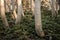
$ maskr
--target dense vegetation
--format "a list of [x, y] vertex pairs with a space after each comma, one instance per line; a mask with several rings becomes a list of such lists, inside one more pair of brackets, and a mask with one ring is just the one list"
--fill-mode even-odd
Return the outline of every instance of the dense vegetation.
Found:
[[[11, 20], [14, 20], [8, 17], [8, 22], [9, 20], [10, 27], [5, 29], [2, 24], [2, 20], [0, 20], [0, 40], [42, 40], [46, 39], [46, 37], [42, 38], [41, 38], [38, 36], [37, 35], [35, 31], [35, 28], [34, 25], [35, 27], [34, 23], [35, 25], [34, 21], [34, 17], [31, 12], [25, 12], [25, 16], [23, 18], [22, 16], [21, 23], [17, 25], [14, 25], [14, 22]], [[60, 31], [59, 33], [60, 29], [60, 14], [56, 17], [51, 17], [51, 11], [46, 10], [42, 10], [42, 24], [45, 34], [49, 36], [52, 36], [52, 40], [60, 40]], [[11, 14], [8, 14], [6, 13], [7, 16]], [[60, 12], [59, 11], [59, 13], [60, 13]], [[0, 17], [0, 19], [1, 19], [1, 18]]]

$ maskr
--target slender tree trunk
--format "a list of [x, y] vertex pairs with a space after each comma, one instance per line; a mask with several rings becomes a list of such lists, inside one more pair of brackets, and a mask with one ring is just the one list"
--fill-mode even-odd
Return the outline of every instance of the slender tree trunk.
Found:
[[24, 15], [25, 17], [24, 12], [22, 7], [22, 15], [24, 18]]
[[34, 0], [30, 0], [31, 9], [34, 16], [34, 8], [35, 4], [34, 6]]
[[4, 0], [0, 0], [1, 6], [1, 16], [3, 23], [5, 26], [9, 26], [9, 25], [7, 21], [7, 19], [5, 13], [4, 2]]
[[58, 8], [59, 8], [58, 4], [58, 0], [56, 0], [56, 8], [55, 12], [56, 10], [56, 15], [58, 15]]
[[11, 0], [5, 0], [6, 2], [6, 8], [9, 13], [11, 10]]
[[18, 12], [17, 17], [15, 23], [18, 24], [16, 23], [20, 23], [21, 19], [22, 9], [22, 0], [18, 0], [17, 4], [18, 2]]
[[35, 16], [35, 28], [37, 35], [40, 35], [38, 36], [44, 37], [45, 35], [42, 28], [41, 16], [41, 0], [35, 0], [35, 12], [34, 10]]
[[52, 17], [56, 17], [57, 15], [56, 4], [56, 0], [51, 0], [51, 4], [52, 2], [51, 6], [52, 10], [51, 8], [52, 12]]
[[13, 11], [15, 7], [15, 0], [11, 0], [11, 4], [12, 10]]
[[5, 12], [9, 12], [9, 8], [7, 4], [7, 0], [4, 0], [5, 8]]

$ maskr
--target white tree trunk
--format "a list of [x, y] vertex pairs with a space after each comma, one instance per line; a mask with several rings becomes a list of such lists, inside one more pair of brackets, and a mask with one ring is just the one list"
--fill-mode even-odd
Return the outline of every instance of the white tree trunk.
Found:
[[35, 12], [34, 10], [35, 16], [35, 28], [37, 35], [42, 36], [40, 37], [44, 37], [44, 33], [42, 27], [41, 16], [41, 0], [35, 0]]
[[52, 10], [51, 8], [52, 12], [52, 17], [56, 17], [57, 15], [56, 3], [56, 0], [51, 0], [51, 6]]
[[7, 4], [7, 0], [4, 0], [5, 8], [5, 12], [9, 12], [9, 8]]
[[5, 11], [4, 4], [4, 0], [0, 0], [1, 6], [1, 16], [3, 23], [5, 26], [9, 26], [8, 21], [7, 23], [7, 19], [5, 15]]
[[15, 23], [18, 24], [16, 23], [20, 23], [21, 19], [22, 9], [22, 0], [18, 0], [17, 4], [18, 2], [18, 12], [17, 17]]

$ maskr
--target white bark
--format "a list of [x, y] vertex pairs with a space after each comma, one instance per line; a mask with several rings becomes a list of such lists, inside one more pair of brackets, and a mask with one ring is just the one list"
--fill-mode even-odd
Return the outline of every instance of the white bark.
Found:
[[35, 29], [37, 34], [42, 37], [44, 36], [44, 33], [42, 27], [41, 16], [41, 0], [35, 0], [35, 12], [34, 10], [35, 16]]
[[18, 12], [17, 17], [15, 23], [18, 24], [16, 23], [20, 23], [21, 19], [22, 9], [22, 0], [18, 0], [17, 4], [18, 2]]
[[51, 6], [52, 10], [51, 8], [52, 12], [52, 17], [56, 17], [58, 13], [57, 12], [56, 6], [57, 8], [56, 4], [56, 0], [51, 0]]
[[4, 0], [5, 2], [4, 1], [5, 7], [5, 12], [9, 12], [9, 8], [7, 4], [8, 4], [7, 1], [8, 0]]

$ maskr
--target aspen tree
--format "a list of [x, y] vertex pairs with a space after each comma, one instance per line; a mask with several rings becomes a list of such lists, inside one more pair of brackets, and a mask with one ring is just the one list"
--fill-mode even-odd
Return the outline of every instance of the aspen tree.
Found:
[[18, 12], [17, 17], [15, 23], [15, 24], [20, 23], [21, 19], [22, 9], [22, 0], [17, 0], [18, 6]]
[[35, 12], [34, 10], [35, 16], [35, 28], [37, 35], [40, 35], [38, 36], [44, 37], [45, 35], [42, 28], [41, 16], [41, 0], [35, 0]]
[[4, 0], [0, 0], [1, 6], [0, 4], [1, 10], [1, 16], [3, 23], [5, 26], [9, 26], [8, 21], [7, 23], [7, 19], [5, 13], [4, 2]]
[[58, 13], [56, 7], [56, 0], [51, 0], [51, 7], [52, 13], [52, 17], [56, 17]]
[[4, 0], [5, 7], [5, 11], [6, 13], [9, 12], [9, 8], [7, 4], [8, 4], [7, 1], [8, 0]]

